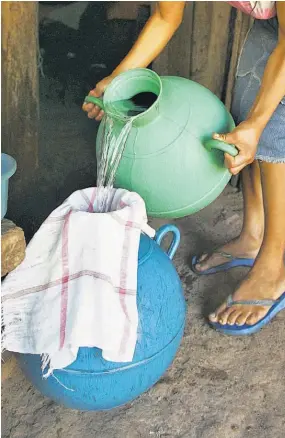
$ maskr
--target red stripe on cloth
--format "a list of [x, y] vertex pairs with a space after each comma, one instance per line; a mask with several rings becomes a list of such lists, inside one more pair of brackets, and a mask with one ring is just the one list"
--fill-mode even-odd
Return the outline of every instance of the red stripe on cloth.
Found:
[[123, 208], [127, 206], [127, 204], [122, 200], [120, 200], [119, 205], [120, 208]]
[[69, 212], [68, 213], [62, 216], [53, 217], [49, 217], [44, 221], [42, 225], [45, 225], [50, 223], [59, 222], [63, 222], [66, 218], [68, 216]]
[[70, 218], [72, 211], [67, 214], [63, 227], [62, 236], [62, 268], [63, 274], [61, 282], [62, 286], [61, 295], [61, 299], [60, 322], [60, 349], [62, 349], [64, 345], [65, 340], [66, 328], [67, 312], [68, 300], [68, 293], [69, 271], [68, 242], [69, 238], [68, 233], [69, 235], [69, 228]]
[[82, 197], [85, 201], [88, 207], [89, 207], [90, 203], [90, 201], [88, 197], [84, 191], [82, 190], [80, 190], [80, 193]]
[[[48, 290], [58, 286], [62, 284], [62, 278], [52, 281], [45, 284], [36, 286], [22, 290], [12, 294], [2, 296], [2, 302], [9, 301], [7, 300], [17, 299], [30, 294], [42, 292], [47, 292]], [[118, 294], [121, 289], [122, 293], [130, 295], [135, 295], [136, 291], [131, 289], [122, 289], [118, 288], [113, 285], [111, 277], [105, 275], [101, 273], [94, 271], [87, 270], [83, 270], [76, 273], [69, 275], [69, 282], [84, 276], [94, 277], [93, 278], [108, 282], [114, 289]]]
[[132, 220], [132, 211], [131, 209], [129, 219], [126, 223], [124, 229], [124, 238], [123, 245], [122, 258], [120, 270], [120, 290], [119, 288], [120, 302], [121, 306], [126, 317], [120, 348], [120, 354], [124, 354], [127, 344], [130, 332], [130, 319], [128, 314], [125, 300], [126, 296], [126, 285], [128, 284], [127, 280], [128, 276], [128, 265], [129, 259], [131, 238], [132, 224], [133, 224]]
[[88, 212], [94, 212], [94, 204], [96, 197], [96, 189], [95, 187], [91, 196], [90, 203], [88, 208]]

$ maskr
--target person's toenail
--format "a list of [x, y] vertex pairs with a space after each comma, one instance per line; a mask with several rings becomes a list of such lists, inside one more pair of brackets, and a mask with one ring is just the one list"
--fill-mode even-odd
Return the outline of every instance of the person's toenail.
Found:
[[247, 324], [250, 325], [254, 325], [256, 321], [255, 322], [255, 318], [256, 317], [252, 316], [247, 320]]

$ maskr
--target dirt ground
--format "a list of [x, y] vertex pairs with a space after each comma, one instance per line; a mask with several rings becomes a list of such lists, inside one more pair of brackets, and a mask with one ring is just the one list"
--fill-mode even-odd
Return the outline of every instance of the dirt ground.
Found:
[[[188, 308], [187, 324], [183, 341], [174, 363], [163, 378], [148, 392], [129, 405], [109, 412], [80, 412], [68, 410], [43, 397], [26, 379], [13, 361], [3, 366], [2, 403], [2, 438], [145, 438], [149, 437], [198, 438], [284, 438], [285, 428], [284, 408], [285, 404], [285, 365], [284, 336], [285, 324], [284, 313], [279, 315], [270, 325], [254, 336], [243, 338], [230, 338], [217, 333], [207, 325], [205, 316], [212, 310], [231, 292], [246, 273], [246, 269], [238, 269], [208, 277], [197, 278], [189, 269], [190, 255], [214, 247], [236, 235], [240, 229], [242, 217], [242, 196], [229, 186], [218, 200], [198, 214], [176, 221], [182, 233], [182, 243], [174, 261], [183, 282]], [[44, 174], [46, 197], [42, 198], [39, 219], [43, 220], [52, 209], [74, 190], [94, 184], [95, 174], [95, 154], [94, 147], [96, 127], [82, 115], [80, 108], [70, 103], [64, 105], [42, 99], [41, 117], [42, 121], [41, 146], [41, 159], [44, 164]], [[151, 223], [157, 228], [163, 222], [156, 220]]]

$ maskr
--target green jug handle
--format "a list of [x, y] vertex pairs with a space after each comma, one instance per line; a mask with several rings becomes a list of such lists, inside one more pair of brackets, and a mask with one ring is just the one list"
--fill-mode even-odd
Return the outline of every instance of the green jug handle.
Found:
[[99, 98], [92, 96], [89, 95], [85, 97], [84, 102], [85, 103], [91, 103], [97, 106], [101, 109], [103, 110], [105, 109], [104, 107], [103, 100], [100, 98]]
[[173, 236], [173, 239], [167, 252], [168, 257], [172, 260], [175, 254], [180, 242], [180, 233], [179, 229], [175, 226], [170, 224], [168, 224], [159, 228], [159, 229], [156, 233], [154, 239], [157, 244], [160, 245], [163, 239], [168, 232], [172, 232]]
[[220, 141], [221, 140], [209, 139], [211, 140], [207, 140], [204, 145], [210, 151], [213, 149], [217, 149], [229, 154], [233, 157], [237, 156], [238, 155], [238, 151], [236, 147], [233, 145]]

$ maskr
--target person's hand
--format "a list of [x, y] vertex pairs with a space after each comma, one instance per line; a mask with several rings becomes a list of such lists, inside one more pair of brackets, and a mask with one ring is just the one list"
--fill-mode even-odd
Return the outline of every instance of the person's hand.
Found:
[[[97, 106], [91, 103], [84, 103], [82, 107], [83, 111], [87, 112], [88, 118], [93, 119], [97, 121], [101, 121], [103, 117], [104, 113], [104, 111], [102, 110]], [[89, 92], [90, 97], [91, 96], [98, 97], [98, 98], [102, 96], [105, 90], [110, 83], [113, 79], [113, 77], [109, 76], [98, 82], [95, 88]]]
[[262, 133], [262, 129], [258, 125], [258, 124], [250, 120], [246, 120], [238, 125], [231, 133], [223, 134], [219, 134], [215, 133], [213, 136], [214, 139], [222, 141], [233, 145], [237, 148], [239, 152], [237, 156], [233, 157], [228, 154], [225, 154], [225, 164], [229, 170], [233, 175], [237, 175], [244, 167], [250, 164], [254, 161], [260, 137]]

